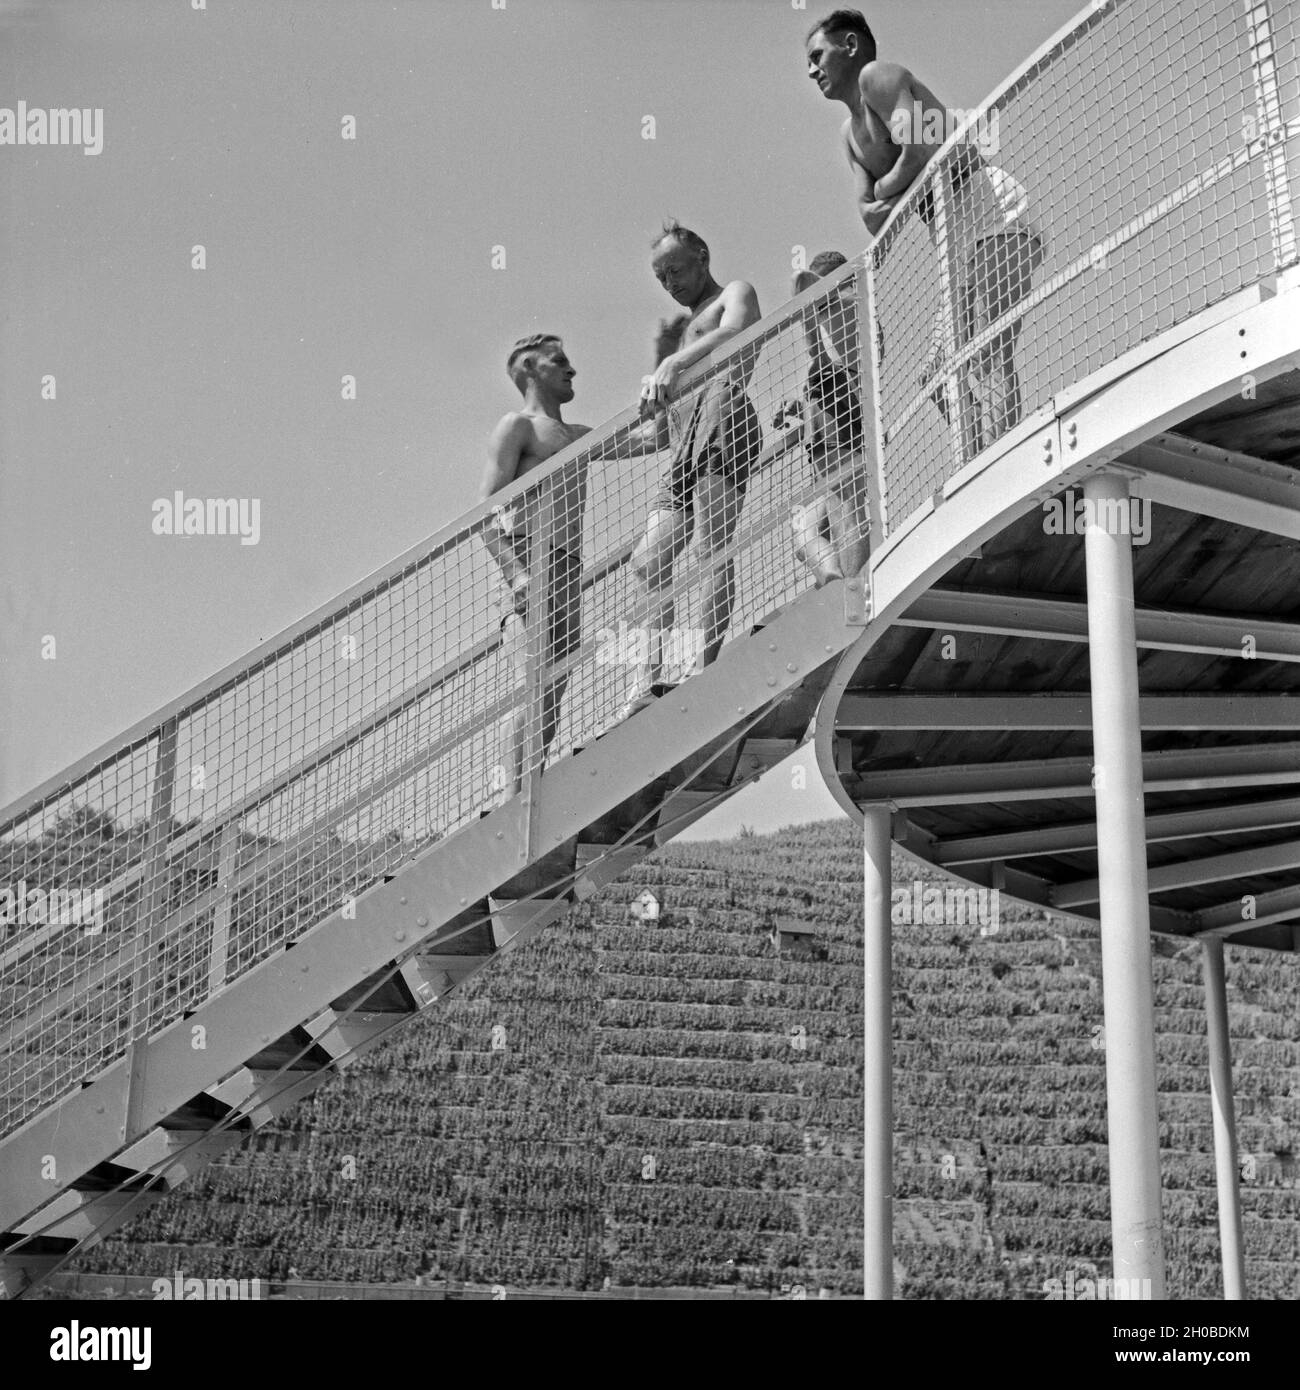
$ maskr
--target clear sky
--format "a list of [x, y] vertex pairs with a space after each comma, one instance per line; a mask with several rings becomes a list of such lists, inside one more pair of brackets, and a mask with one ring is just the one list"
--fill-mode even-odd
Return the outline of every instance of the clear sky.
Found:
[[[836, 137], [844, 108], [827, 104], [804, 73], [802, 36], [830, 5], [789, 0], [212, 0], [14, 0], [0, 0], [1, 106], [103, 108], [103, 150], [0, 146], [0, 510], [4, 523], [0, 650], [0, 804], [8, 802], [448, 523], [476, 497], [487, 433], [515, 398], [502, 364], [514, 338], [543, 328], [562, 334], [579, 374], [570, 418], [597, 424], [635, 399], [657, 319], [673, 307], [648, 271], [648, 242], [670, 214], [706, 235], [718, 279], [749, 278], [766, 313], [788, 298], [792, 248], [860, 250], [864, 240]], [[1078, 0], [879, 0], [863, 5], [883, 55], [909, 65], [951, 106], [971, 107], [1082, 7]], [[838, 814], [807, 750], [807, 789], [784, 766], [694, 829], [704, 839]], [[190, 496], [260, 498], [261, 538], [155, 536], [151, 503], [180, 489]], [[357, 376], [357, 401], [340, 400], [342, 374]], [[207, 269], [191, 269], [191, 247], [203, 245]], [[46, 375], [56, 378], [56, 399], [41, 399]], [[348, 114], [358, 138], [340, 138]]]

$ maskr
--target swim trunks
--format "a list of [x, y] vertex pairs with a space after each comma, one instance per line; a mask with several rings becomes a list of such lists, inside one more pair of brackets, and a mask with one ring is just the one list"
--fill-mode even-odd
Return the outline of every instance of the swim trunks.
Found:
[[[571, 655], [578, 645], [580, 633], [580, 608], [582, 564], [579, 553], [567, 548], [553, 547], [542, 591], [549, 596], [545, 661], [555, 661]], [[503, 630], [512, 617], [519, 618], [508, 593], [501, 601], [499, 626]]]
[[863, 441], [863, 421], [861, 404], [855, 380], [848, 370], [838, 363], [826, 361], [810, 370], [806, 385], [807, 398], [817, 408], [813, 415], [812, 427], [808, 441], [809, 454], [815, 464], [822, 464], [843, 452], [861, 450]]
[[[1030, 215], [1030, 200], [1027, 190], [1008, 171], [984, 162], [974, 147], [968, 146], [955, 155], [948, 167], [951, 226], [954, 254], [960, 261], [969, 258], [984, 240], [1009, 234], [1030, 236], [1039, 242], [1037, 256], [1040, 261], [1046, 248], [1046, 240]], [[917, 214], [933, 234], [935, 213], [933, 191], [928, 188], [917, 203]]]
[[704, 387], [684, 411], [674, 453], [654, 503], [654, 510], [676, 511], [690, 509], [697, 484], [706, 473], [722, 476], [743, 492], [749, 472], [761, 449], [762, 433], [757, 414], [748, 397], [729, 379], [721, 378]]

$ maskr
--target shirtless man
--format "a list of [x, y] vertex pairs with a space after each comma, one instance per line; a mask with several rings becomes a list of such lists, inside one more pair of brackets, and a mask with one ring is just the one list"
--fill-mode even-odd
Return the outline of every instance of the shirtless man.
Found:
[[[809, 33], [804, 46], [808, 72], [826, 99], [843, 102], [850, 111], [841, 133], [844, 151], [852, 171], [860, 216], [873, 237], [938, 148], [925, 140], [924, 132], [949, 130], [948, 112], [932, 91], [901, 65], [877, 60], [875, 41], [861, 12], [841, 8], [818, 23]], [[1004, 171], [985, 164], [972, 145], [953, 158], [948, 170], [953, 262], [959, 268], [954, 292], [957, 350], [1022, 300], [1044, 252], [1044, 240], [1029, 218], [1026, 191]], [[1020, 320], [1016, 320], [980, 351], [959, 377], [963, 400], [963, 446], [970, 457], [1019, 420], [1020, 396], [1012, 355]], [[938, 324], [922, 375], [923, 384], [939, 373], [943, 360], [943, 330]], [[934, 199], [927, 194], [918, 206], [918, 213], [936, 240]], [[945, 418], [949, 412], [946, 394], [941, 387], [934, 397]]]
[[[754, 287], [739, 279], [720, 286], [711, 273], [708, 246], [696, 233], [672, 221], [652, 245], [651, 267], [663, 288], [687, 311], [659, 342], [660, 360], [654, 373], [644, 378], [640, 400], [642, 420], [654, 423], [674, 451], [644, 533], [633, 554], [632, 565], [649, 601], [648, 662], [637, 667], [620, 718], [628, 717], [652, 702], [655, 684], [675, 684], [692, 672], [664, 670], [664, 634], [673, 630], [675, 608], [669, 595], [674, 562], [696, 531], [703, 556], [713, 556], [729, 545], [738, 520], [750, 470], [761, 448], [761, 425], [745, 391], [757, 356], [749, 354], [684, 402], [672, 402], [678, 381], [686, 370], [760, 319], [760, 312]], [[728, 558], [715, 567], [703, 607], [701, 665], [715, 660], [727, 630], [734, 601], [734, 563]], [[680, 324], [678, 346], [671, 339]]]
[[[522, 681], [529, 676], [528, 618], [539, 620], [545, 635], [539, 652], [531, 655], [545, 667], [566, 662], [578, 645], [581, 590], [581, 544], [587, 484], [587, 461], [580, 458], [562, 470], [549, 487], [527, 495], [508, 507], [498, 507], [484, 532], [484, 543], [499, 567], [509, 593], [501, 621], [504, 650]], [[555, 334], [536, 334], [517, 341], [507, 359], [507, 373], [524, 398], [523, 409], [506, 413], [492, 432], [480, 498], [485, 500], [533, 470], [591, 429], [588, 425], [564, 423], [561, 408], [573, 399], [574, 370]], [[528, 705], [523, 700], [507, 721], [502, 759], [494, 787], [508, 797], [520, 792], [525, 769]], [[541, 758], [543, 762], [556, 731], [568, 674], [542, 672]], [[551, 513], [551, 538], [547, 555], [536, 554], [548, 500]]]

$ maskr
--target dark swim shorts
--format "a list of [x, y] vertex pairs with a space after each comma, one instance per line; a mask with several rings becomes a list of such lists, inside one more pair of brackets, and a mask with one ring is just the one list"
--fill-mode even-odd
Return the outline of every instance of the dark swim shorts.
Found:
[[[579, 646], [582, 561], [578, 552], [555, 546], [550, 553], [550, 560], [543, 582], [543, 595], [548, 599], [545, 661], [555, 661], [571, 655]], [[504, 630], [512, 618], [517, 618], [512, 601], [508, 595], [501, 601], [499, 627]], [[518, 621], [522, 633], [522, 619]]]
[[673, 511], [690, 509], [698, 482], [705, 474], [719, 474], [743, 492], [751, 469], [761, 449], [762, 433], [758, 416], [747, 395], [727, 379], [720, 379], [703, 388], [689, 408], [670, 465], [662, 480], [653, 509]]
[[809, 372], [806, 388], [807, 399], [818, 408], [814, 415], [810, 449], [814, 459], [819, 460], [831, 453], [860, 450], [863, 445], [863, 415], [857, 385], [852, 375], [843, 366], [828, 362]]

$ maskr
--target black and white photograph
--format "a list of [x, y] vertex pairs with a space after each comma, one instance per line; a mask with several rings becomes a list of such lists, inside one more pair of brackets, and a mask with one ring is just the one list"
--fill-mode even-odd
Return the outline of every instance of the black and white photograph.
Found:
[[[990, 1373], [1065, 1353], [1080, 1373], [1130, 1362], [1286, 1364], [1275, 1303], [1300, 1300], [1300, 15], [1289, 0], [601, 0], [0, 0], [0, 567], [0, 1292], [26, 1369], [79, 1360], [186, 1375], [199, 1328], [270, 1331], [273, 1314], [201, 1309], [183, 1326], [161, 1303], [292, 1303], [324, 1333], [362, 1336], [385, 1302], [780, 1301], [971, 1304], [947, 1338], [908, 1333], [908, 1365], [961, 1371], [984, 1337]], [[995, 1306], [1088, 1302], [1068, 1315]], [[335, 1369], [318, 1336], [301, 1369]]]

